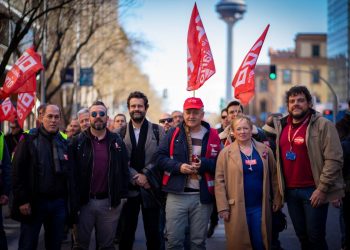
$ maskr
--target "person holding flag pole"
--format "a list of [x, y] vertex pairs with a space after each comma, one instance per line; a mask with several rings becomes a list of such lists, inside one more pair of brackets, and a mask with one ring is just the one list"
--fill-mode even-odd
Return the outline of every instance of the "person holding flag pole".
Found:
[[212, 209], [212, 205], [215, 200], [214, 195], [214, 178], [217, 155], [221, 148], [221, 144], [216, 129], [210, 128], [209, 124], [203, 121], [204, 113], [204, 105], [201, 99], [195, 96], [195, 90], [199, 89], [204, 83], [208, 79], [215, 73], [215, 67], [209, 44], [196, 4], [193, 9], [188, 32], [188, 56], [187, 60], [188, 66], [188, 82], [187, 91], [193, 91], [193, 97], [187, 98], [184, 103], [183, 108], [184, 121], [178, 126], [170, 129], [160, 143], [158, 151], [155, 156], [157, 165], [164, 173], [162, 183], [163, 191], [167, 192], [166, 209], [166, 227], [168, 240], [167, 249], [184, 249], [185, 231], [189, 226], [191, 249], [206, 249], [207, 227]]

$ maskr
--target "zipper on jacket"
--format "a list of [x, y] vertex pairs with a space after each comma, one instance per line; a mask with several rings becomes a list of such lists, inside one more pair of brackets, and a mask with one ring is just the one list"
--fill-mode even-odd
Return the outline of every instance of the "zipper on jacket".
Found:
[[[92, 182], [93, 178], [94, 164], [94, 160], [93, 160], [92, 165], [91, 176], [90, 182], [89, 197], [91, 193]], [[90, 156], [91, 156], [92, 153], [93, 154], [93, 146], [92, 139], [90, 138], [89, 137], [91, 145], [91, 150]], [[93, 155], [92, 156], [93, 159], [94, 159]], [[90, 158], [89, 156], [89, 160]]]
[[111, 201], [110, 185], [110, 174], [111, 168], [110, 170], [111, 156], [111, 146], [109, 143], [108, 147], [109, 153], [108, 159], [109, 157], [108, 166], [108, 174], [107, 179], [108, 177], [107, 184], [108, 189], [109, 201], [109, 210], [111, 210], [112, 209], [111, 204], [112, 206]]

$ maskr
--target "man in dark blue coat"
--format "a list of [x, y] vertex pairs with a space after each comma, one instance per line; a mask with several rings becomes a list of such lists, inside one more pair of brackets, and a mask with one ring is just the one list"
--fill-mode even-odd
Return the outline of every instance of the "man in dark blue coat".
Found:
[[203, 121], [204, 113], [204, 105], [200, 98], [187, 98], [184, 104], [184, 122], [176, 128], [172, 128], [161, 142], [159, 149], [156, 156], [158, 167], [164, 171], [163, 182], [163, 191], [168, 193], [166, 204], [166, 225], [168, 237], [168, 249], [182, 249], [184, 241], [186, 227], [190, 226], [190, 233], [191, 249], [205, 249], [205, 241], [207, 237], [207, 227], [212, 209], [212, 204], [214, 200], [212, 187], [213, 181], [212, 177], [215, 173], [215, 168], [217, 155], [220, 150], [220, 140], [215, 129], [211, 129], [209, 124]]

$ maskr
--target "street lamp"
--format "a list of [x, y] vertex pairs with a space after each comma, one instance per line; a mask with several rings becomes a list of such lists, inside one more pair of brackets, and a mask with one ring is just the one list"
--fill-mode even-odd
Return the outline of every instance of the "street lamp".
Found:
[[227, 24], [227, 61], [226, 94], [226, 101], [229, 102], [232, 98], [232, 88], [231, 84], [232, 78], [232, 66], [233, 68], [232, 62], [233, 34], [232, 29], [235, 22], [243, 18], [243, 14], [245, 13], [246, 9], [246, 5], [244, 0], [221, 0], [216, 6], [216, 11], [220, 14], [220, 18]]

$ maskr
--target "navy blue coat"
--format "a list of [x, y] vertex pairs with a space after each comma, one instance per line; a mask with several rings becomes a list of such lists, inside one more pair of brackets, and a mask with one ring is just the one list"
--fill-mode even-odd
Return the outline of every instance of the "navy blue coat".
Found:
[[[183, 163], [189, 164], [188, 146], [184, 127], [182, 122], [180, 125], [180, 130], [174, 142], [174, 152], [173, 159], [171, 159], [169, 154], [170, 144], [175, 128], [170, 129], [160, 142], [159, 148], [156, 154], [156, 161], [158, 166], [162, 171], [170, 172], [170, 178], [167, 185], [163, 186], [163, 191], [170, 193], [180, 193], [184, 191], [187, 175], [180, 172], [180, 168]], [[201, 159], [201, 165], [198, 171], [202, 178], [200, 180], [200, 199], [201, 203], [206, 204], [212, 203], [214, 201], [214, 197], [208, 190], [204, 175], [205, 171], [215, 176], [216, 161], [217, 157], [214, 159], [209, 159], [205, 158], [209, 135], [210, 125], [202, 120], [202, 126], [206, 127], [208, 130], [204, 137], [202, 142]]]

